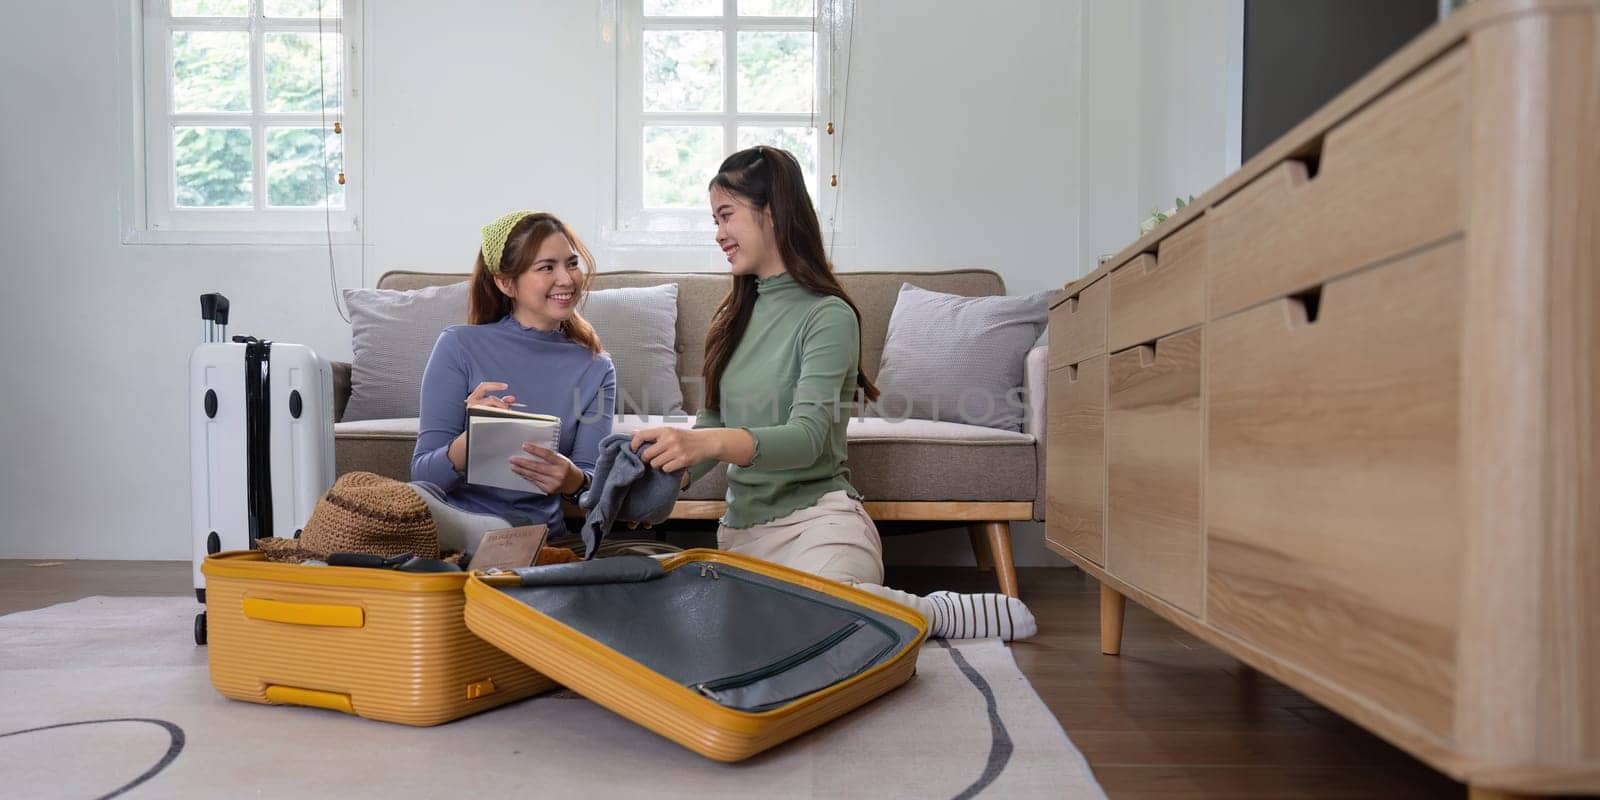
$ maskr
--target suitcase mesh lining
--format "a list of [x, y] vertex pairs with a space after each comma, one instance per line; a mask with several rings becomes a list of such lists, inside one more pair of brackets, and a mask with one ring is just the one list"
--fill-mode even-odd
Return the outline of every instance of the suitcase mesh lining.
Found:
[[913, 641], [917, 631], [907, 623], [810, 589], [723, 564], [707, 570], [691, 562], [656, 580], [638, 582], [502, 588], [503, 593], [684, 686], [705, 687], [701, 693], [727, 707], [763, 711], [849, 678], [893, 657]]

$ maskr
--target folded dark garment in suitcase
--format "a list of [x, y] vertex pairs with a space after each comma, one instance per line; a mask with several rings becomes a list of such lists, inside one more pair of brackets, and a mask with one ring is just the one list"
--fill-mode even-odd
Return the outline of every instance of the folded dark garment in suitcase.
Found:
[[921, 631], [904, 620], [795, 583], [725, 563], [692, 563], [667, 571], [657, 559], [645, 556], [622, 557], [517, 570], [522, 585], [500, 588], [508, 597], [725, 707], [754, 712], [774, 708], [856, 676], [916, 644]]

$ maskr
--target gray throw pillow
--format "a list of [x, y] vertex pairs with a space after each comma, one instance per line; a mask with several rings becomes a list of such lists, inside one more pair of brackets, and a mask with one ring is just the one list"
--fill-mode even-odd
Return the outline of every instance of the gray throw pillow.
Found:
[[418, 417], [421, 378], [433, 347], [444, 328], [467, 321], [468, 287], [467, 282], [405, 291], [369, 288], [344, 289], [343, 296], [351, 318], [352, 336], [351, 395], [342, 421]]
[[580, 310], [581, 315], [592, 324], [604, 349], [612, 359], [617, 375], [617, 412], [627, 414], [651, 414], [684, 415], [682, 389], [677, 373], [676, 328], [678, 288], [676, 282], [648, 287], [618, 288], [590, 291]]
[[880, 417], [943, 420], [1020, 432], [1027, 402], [1022, 395], [1026, 356], [1046, 325], [1050, 290], [1024, 296], [994, 296], [972, 297], [928, 291], [907, 283], [901, 286], [891, 317], [876, 382], [882, 394], [874, 407]]

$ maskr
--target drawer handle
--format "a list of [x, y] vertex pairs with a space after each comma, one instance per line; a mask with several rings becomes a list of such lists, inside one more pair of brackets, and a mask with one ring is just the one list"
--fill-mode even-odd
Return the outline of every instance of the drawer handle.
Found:
[[1297, 162], [1303, 167], [1304, 177], [1303, 182], [1309, 182], [1315, 179], [1319, 173], [1324, 153], [1325, 138], [1326, 134], [1324, 133], [1289, 156], [1292, 162]]
[[1153, 341], [1149, 343], [1137, 346], [1140, 358], [1140, 362], [1141, 368], [1148, 368], [1154, 365], [1156, 361], [1157, 342]]
[[1158, 244], [1158, 251], [1153, 253], [1141, 253], [1136, 259], [1142, 269], [1140, 274], [1144, 276], [1148, 276], [1155, 272], [1160, 266], [1159, 253], [1160, 244]]
[[1323, 287], [1319, 285], [1305, 291], [1287, 296], [1291, 309], [1290, 313], [1291, 323], [1293, 327], [1307, 326], [1316, 324], [1319, 318]]
[[347, 694], [277, 685], [268, 685], [265, 690], [265, 695], [268, 702], [272, 704], [305, 706], [339, 711], [348, 714], [354, 714], [351, 697]]
[[1069, 383], [1075, 383], [1078, 381], [1079, 365], [1075, 364], [1067, 366], [1067, 374]]
[[1280, 162], [1247, 187], [1248, 191], [1269, 196], [1290, 196], [1314, 181], [1319, 176], [1322, 160], [1322, 140], [1318, 140]]
[[1066, 300], [1066, 307], [1069, 314], [1073, 314], [1077, 313], [1079, 302], [1079, 295], [1073, 295]]
[[247, 597], [243, 601], [243, 611], [247, 618], [267, 621], [310, 626], [359, 628], [364, 626], [364, 611], [361, 607], [289, 602]]

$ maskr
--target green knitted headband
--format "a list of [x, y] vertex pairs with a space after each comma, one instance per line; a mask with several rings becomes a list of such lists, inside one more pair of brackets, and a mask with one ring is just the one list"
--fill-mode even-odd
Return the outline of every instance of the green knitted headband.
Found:
[[482, 227], [482, 254], [485, 265], [490, 274], [494, 274], [500, 272], [503, 253], [509, 234], [516, 225], [525, 218], [543, 212], [531, 211], [515, 211], [507, 214]]

